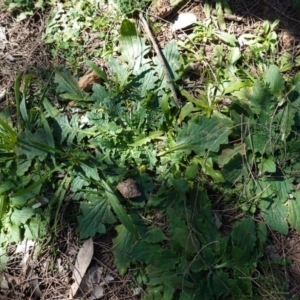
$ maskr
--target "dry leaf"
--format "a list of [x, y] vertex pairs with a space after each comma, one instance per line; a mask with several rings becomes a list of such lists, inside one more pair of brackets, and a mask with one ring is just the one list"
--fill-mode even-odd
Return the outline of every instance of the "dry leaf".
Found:
[[133, 198], [141, 196], [141, 192], [138, 190], [137, 185], [135, 180], [131, 178], [129, 178], [124, 181], [118, 184], [117, 187], [117, 188], [120, 192], [125, 198]]
[[177, 30], [183, 29], [190, 26], [196, 22], [197, 20], [197, 18], [195, 14], [191, 13], [183, 13], [179, 14], [177, 19], [172, 26], [172, 31], [174, 32]]
[[78, 87], [83, 90], [87, 92], [91, 91], [94, 83], [101, 83], [101, 78], [99, 78], [97, 74], [94, 71], [80, 78], [78, 83]]
[[104, 293], [104, 290], [102, 286], [100, 285], [96, 285], [93, 290], [92, 295], [90, 298], [90, 300], [98, 299], [99, 298], [103, 297]]
[[73, 277], [74, 282], [71, 287], [69, 292], [69, 296], [72, 300], [75, 295], [86, 272], [93, 257], [94, 250], [93, 239], [91, 238], [84, 243], [78, 253], [74, 269], [72, 279]]
[[15, 253], [23, 253], [24, 255], [19, 265], [22, 267], [23, 273], [26, 273], [27, 268], [31, 267], [30, 266], [30, 264], [28, 263], [30, 256], [30, 252], [32, 248], [32, 251], [36, 243], [32, 240], [29, 240], [25, 239], [20, 243], [19, 243], [16, 249]]
[[82, 293], [86, 294], [92, 291], [95, 285], [100, 284], [98, 283], [102, 280], [102, 276], [103, 268], [102, 268], [97, 265], [93, 265], [93, 266], [89, 268], [89, 269], [84, 276], [80, 285], [80, 289], [82, 292]]

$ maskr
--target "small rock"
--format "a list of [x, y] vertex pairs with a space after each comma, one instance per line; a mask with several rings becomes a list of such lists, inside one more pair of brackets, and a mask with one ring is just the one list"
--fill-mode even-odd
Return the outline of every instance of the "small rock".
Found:
[[87, 92], [91, 91], [94, 83], [101, 83], [101, 78], [99, 78], [95, 71], [92, 72], [80, 78], [78, 83], [78, 87], [86, 92]]
[[124, 181], [119, 183], [117, 186], [117, 188], [122, 195], [126, 198], [135, 198], [141, 196], [141, 192], [138, 190], [137, 185], [135, 180], [131, 178], [129, 178]]

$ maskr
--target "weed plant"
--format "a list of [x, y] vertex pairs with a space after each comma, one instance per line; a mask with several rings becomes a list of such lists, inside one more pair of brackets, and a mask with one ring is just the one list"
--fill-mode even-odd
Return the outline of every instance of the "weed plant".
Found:
[[[246, 35], [242, 41], [225, 31], [216, 30], [216, 25], [223, 18], [213, 16], [206, 4], [206, 22], [197, 25], [191, 35], [183, 42], [170, 41], [162, 51], [182, 100], [182, 107], [176, 107], [169, 91], [169, 84], [157, 57], [150, 55], [150, 47], [130, 19], [123, 20], [119, 37], [119, 55], [108, 58], [109, 70], [107, 74], [91, 62], [86, 62], [102, 80], [102, 84], [94, 84], [91, 94], [78, 89], [77, 80], [64, 68], [56, 68], [54, 82], [61, 100], [74, 101], [76, 108], [69, 114], [53, 105], [42, 91], [39, 102], [29, 98], [30, 76], [20, 74], [15, 82], [16, 122], [12, 122], [10, 112], [2, 112], [0, 116], [0, 252], [0, 260], [4, 265], [7, 258], [5, 249], [9, 243], [18, 242], [25, 238], [38, 240], [46, 235], [51, 221], [54, 225], [53, 234], [59, 235], [57, 223], [61, 206], [67, 194], [81, 206], [77, 220], [80, 239], [86, 239], [106, 232], [107, 227], [115, 226], [116, 235], [113, 239], [113, 250], [116, 266], [122, 275], [134, 266], [134, 275], [138, 284], [146, 287], [142, 299], [258, 299], [265, 291], [259, 284], [257, 275], [266, 264], [265, 246], [268, 236], [267, 227], [287, 235], [290, 226], [300, 231], [297, 213], [300, 209], [299, 174], [298, 170], [299, 136], [300, 73], [292, 77], [281, 75], [297, 64], [287, 55], [277, 57], [277, 36], [275, 30], [278, 23], [265, 22], [255, 36]], [[227, 235], [222, 232], [222, 212], [216, 213], [205, 186], [224, 192], [236, 208], [243, 213]], [[177, 84], [186, 74], [188, 60], [200, 63], [206, 71], [203, 76], [204, 89], [186, 90]], [[115, 187], [127, 177], [136, 180], [141, 196], [131, 199], [124, 199]], [[210, 57], [205, 54], [198, 45], [215, 45], [214, 55]], [[153, 211], [161, 213], [165, 216], [165, 226], [157, 225]], [[278, 299], [277, 291], [266, 291], [270, 299]]]

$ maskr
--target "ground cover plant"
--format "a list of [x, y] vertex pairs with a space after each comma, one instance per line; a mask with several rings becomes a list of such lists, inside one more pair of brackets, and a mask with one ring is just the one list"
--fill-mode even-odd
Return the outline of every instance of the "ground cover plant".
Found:
[[[97, 74], [102, 82], [94, 83], [91, 93], [78, 88], [78, 79], [62, 66], [56, 67], [37, 97], [31, 93], [32, 75], [20, 73], [16, 78], [14, 88], [15, 110], [10, 107], [0, 112], [0, 230], [0, 260], [4, 270], [9, 258], [6, 246], [26, 239], [31, 240], [52, 239], [47, 233], [49, 227], [53, 236], [61, 234], [58, 221], [65, 201], [78, 205], [79, 211], [76, 216], [78, 235], [83, 240], [113, 231], [112, 244], [115, 265], [121, 275], [131, 272], [141, 290], [141, 299], [281, 299], [274, 286], [276, 282], [263, 286], [257, 277], [268, 264], [287, 264], [279, 260], [269, 261], [266, 245], [270, 230], [286, 235], [291, 228], [299, 231], [298, 211], [300, 204], [298, 161], [300, 140], [299, 135], [300, 73], [288, 73], [300, 64], [290, 53], [278, 54], [277, 22], [266, 21], [257, 28], [255, 34], [245, 34], [238, 38], [227, 30], [223, 10], [230, 11], [225, 1], [217, 1], [216, 6], [204, 4], [205, 21], [194, 24], [193, 31], [180, 41], [173, 39], [164, 46], [162, 53], [171, 75], [172, 83], [168, 79], [157, 55], [135, 21], [124, 16], [110, 52], [104, 55], [107, 69], [100, 68], [92, 61], [86, 59], [85, 64]], [[220, 194], [224, 208], [233, 208], [242, 215], [232, 222], [229, 231], [224, 231], [222, 212], [218, 212], [214, 194]], [[190, 72], [192, 64], [201, 79], [201, 88], [187, 86], [195, 74]], [[50, 87], [55, 86], [61, 106], [46, 95]], [[170, 91], [170, 84], [174, 84], [181, 101], [178, 108]], [[50, 17], [50, 25], [45, 31], [49, 39], [57, 23]], [[54, 48], [72, 48], [72, 44], [55, 43], [60, 40], [55, 35]], [[142, 7], [129, 10], [122, 12], [131, 14]], [[283, 286], [281, 292], [288, 293], [287, 288]], [[126, 185], [126, 192], [119, 187]], [[87, 6], [82, 6], [83, 15]], [[37, 247], [35, 255], [40, 255]], [[157, 216], [163, 217], [160, 223]]]

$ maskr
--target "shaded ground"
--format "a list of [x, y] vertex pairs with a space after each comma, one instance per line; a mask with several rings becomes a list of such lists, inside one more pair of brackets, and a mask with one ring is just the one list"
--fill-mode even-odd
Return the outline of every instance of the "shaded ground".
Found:
[[[65, 219], [62, 215], [60, 236], [45, 242], [36, 261], [33, 257], [33, 253], [29, 251], [30, 256], [26, 269], [20, 265], [24, 255], [16, 252], [16, 247], [12, 246], [10, 250], [11, 257], [8, 266], [7, 276], [8, 290], [1, 285], [0, 298], [4, 300], [13, 299], [31, 299], [39, 296], [43, 299], [67, 299], [68, 291], [70, 287], [72, 274], [76, 257], [81, 244], [77, 236], [75, 224], [66, 224]], [[5, 9], [0, 9], [0, 107], [10, 104], [13, 100], [12, 91], [13, 83], [17, 74], [21, 71], [35, 70], [35, 72], [49, 69], [60, 62], [51, 58], [48, 47], [42, 43], [41, 38], [48, 12], [41, 14], [37, 13], [25, 21], [17, 23], [15, 17]], [[231, 25], [232, 33], [238, 36], [244, 33], [252, 33], [265, 20], [281, 19], [279, 34], [279, 52], [291, 51], [294, 57], [299, 56], [300, 48], [300, 9], [295, 9], [292, 5], [291, 0], [275, 1], [268, 0], [251, 1], [229, 0], [233, 13], [243, 18], [238, 20], [227, 20]], [[289, 298], [300, 299], [300, 238], [299, 233], [292, 231], [287, 236], [271, 233], [268, 254], [270, 262], [278, 260], [278, 269], [265, 269], [271, 274], [269, 279], [273, 279], [277, 272], [283, 286], [288, 288]], [[133, 282], [130, 271], [125, 277], [119, 276], [113, 264], [113, 256], [111, 250], [111, 234], [94, 239], [95, 251], [93, 263], [102, 269], [102, 276], [110, 275], [114, 279], [104, 285], [105, 295], [102, 299], [139, 299], [139, 296], [132, 296], [137, 285]], [[165, 22], [156, 37], [161, 47], [169, 40], [173, 38], [169, 22]], [[204, 16], [202, 4], [198, 2], [190, 1], [180, 10], [195, 13], [200, 21]], [[230, 225], [237, 217], [234, 211], [223, 211], [223, 218], [227, 218], [224, 223]], [[174, 11], [166, 20], [171, 22], [176, 15]], [[282, 262], [291, 260], [291, 264], [284, 266]], [[266, 299], [275, 299], [268, 296], [266, 292]], [[221, 211], [223, 208], [215, 208]]]

